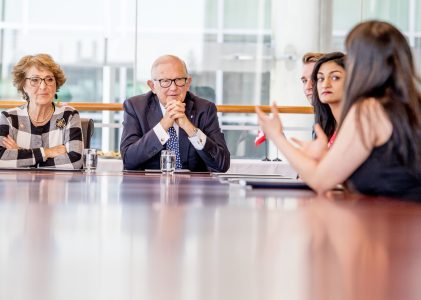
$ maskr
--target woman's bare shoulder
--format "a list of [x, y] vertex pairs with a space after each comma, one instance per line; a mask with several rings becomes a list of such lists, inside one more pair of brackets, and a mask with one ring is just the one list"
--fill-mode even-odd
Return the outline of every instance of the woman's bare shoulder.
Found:
[[360, 102], [360, 108], [359, 119], [361, 123], [361, 128], [365, 137], [370, 139], [374, 144], [376, 146], [382, 145], [389, 139], [391, 135], [393, 130], [393, 126], [383, 106], [379, 100], [375, 98], [371, 97], [365, 99]]

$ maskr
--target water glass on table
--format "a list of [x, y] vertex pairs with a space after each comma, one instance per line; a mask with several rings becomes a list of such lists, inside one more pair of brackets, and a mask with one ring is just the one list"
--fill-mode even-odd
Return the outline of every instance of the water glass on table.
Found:
[[98, 158], [97, 151], [96, 149], [84, 149], [83, 152], [83, 167], [86, 172], [92, 172], [96, 170]]
[[161, 152], [160, 163], [161, 171], [164, 173], [171, 173], [175, 171], [176, 163], [176, 156], [174, 151], [168, 150], [162, 150]]

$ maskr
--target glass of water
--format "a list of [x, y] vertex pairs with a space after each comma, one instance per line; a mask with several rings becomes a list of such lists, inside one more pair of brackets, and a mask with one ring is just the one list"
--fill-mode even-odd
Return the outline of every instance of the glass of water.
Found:
[[97, 156], [97, 150], [95, 149], [84, 149], [83, 152], [83, 167], [86, 172], [92, 172], [96, 170], [98, 157]]
[[161, 152], [160, 163], [161, 171], [165, 173], [175, 172], [176, 160], [176, 156], [174, 151], [168, 150], [162, 150]]

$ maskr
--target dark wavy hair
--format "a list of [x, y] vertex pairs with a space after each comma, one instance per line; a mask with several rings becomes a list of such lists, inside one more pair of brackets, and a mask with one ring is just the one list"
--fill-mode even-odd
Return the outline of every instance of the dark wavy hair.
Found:
[[361, 23], [354, 27], [348, 35], [345, 44], [347, 51], [347, 74], [344, 105], [341, 120], [341, 124], [352, 106], [356, 105], [357, 125], [361, 131], [361, 102], [368, 98], [374, 98], [382, 105], [393, 126], [393, 131], [389, 148], [389, 155], [392, 151], [397, 151], [399, 160], [412, 171], [421, 170], [421, 96], [417, 88], [420, 81], [416, 74], [410, 47], [402, 33], [394, 26], [386, 22], [373, 20]]
[[345, 69], [345, 54], [341, 52], [332, 52], [326, 54], [319, 58], [314, 67], [312, 74], [313, 89], [312, 104], [314, 107], [315, 119], [315, 123], [319, 123], [329, 140], [333, 135], [340, 120], [335, 120], [335, 119], [329, 105], [321, 102], [320, 99], [317, 87], [317, 75], [320, 68], [324, 63], [331, 61], [335, 62], [338, 65]]

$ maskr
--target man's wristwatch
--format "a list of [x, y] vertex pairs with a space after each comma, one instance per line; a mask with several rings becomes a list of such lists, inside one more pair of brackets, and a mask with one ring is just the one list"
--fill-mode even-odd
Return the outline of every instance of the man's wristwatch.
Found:
[[197, 136], [198, 132], [198, 128], [195, 127], [193, 130], [193, 134], [190, 136], [188, 137], [191, 138]]

